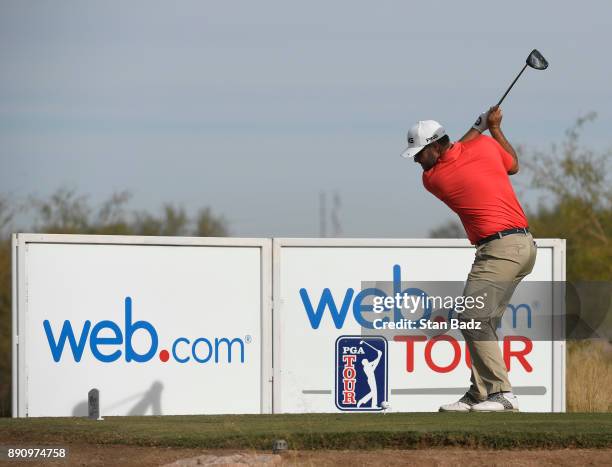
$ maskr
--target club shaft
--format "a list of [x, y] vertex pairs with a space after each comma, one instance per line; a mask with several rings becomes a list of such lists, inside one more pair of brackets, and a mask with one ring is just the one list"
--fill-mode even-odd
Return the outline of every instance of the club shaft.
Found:
[[509, 87], [503, 95], [497, 104], [497, 106], [500, 106], [503, 101], [514, 85], [519, 78], [527, 67], [528, 66], [526, 63], [525, 65], [520, 72], [513, 81]]
[[368, 345], [371, 348], [376, 351], [378, 351], [378, 349], [377, 349], [371, 345], [367, 342], [364, 341], [364, 344]]

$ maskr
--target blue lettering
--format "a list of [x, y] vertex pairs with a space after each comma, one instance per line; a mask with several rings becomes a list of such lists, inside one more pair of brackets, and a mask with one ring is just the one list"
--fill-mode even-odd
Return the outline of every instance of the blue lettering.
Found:
[[[146, 362], [152, 358], [156, 353], [158, 345], [158, 336], [154, 327], [148, 321], [137, 321], [132, 324], [132, 302], [130, 297], [125, 297], [125, 355], [126, 361]], [[146, 331], [150, 335], [151, 341], [151, 345], [148, 351], [144, 354], [139, 354], [132, 348], [132, 337], [134, 332], [139, 329]]]
[[[43, 325], [54, 362], [60, 362], [67, 341], [75, 361], [80, 363], [89, 337], [89, 346], [93, 357], [99, 361], [106, 363], [118, 361], [123, 353], [127, 362], [133, 361], [140, 363], [149, 361], [157, 353], [159, 338], [155, 327], [148, 321], [133, 321], [132, 312], [132, 301], [130, 297], [125, 297], [125, 328], [123, 333], [118, 324], [109, 320], [102, 320], [93, 326], [89, 320], [85, 321], [80, 335], [75, 334], [70, 321], [66, 319], [56, 340], [49, 320], [44, 320]], [[213, 344], [211, 339], [201, 337], [195, 340], [192, 346], [189, 339], [185, 337], [179, 337], [172, 342], [171, 353], [174, 360], [179, 363], [188, 363], [192, 358], [199, 363], [208, 363], [212, 358], [214, 352], [214, 361], [218, 364], [220, 359], [228, 363], [238, 359], [238, 351], [241, 364], [245, 362], [245, 345], [243, 340], [239, 338], [216, 337]], [[147, 333], [150, 339], [150, 346], [145, 353], [140, 353], [135, 350], [132, 344], [133, 335], [139, 330]], [[191, 346], [191, 355], [184, 349], [179, 356], [177, 351], [180, 344]], [[198, 354], [201, 344], [208, 348], [207, 353], [202, 352]], [[120, 346], [123, 343], [125, 347], [125, 351], [121, 348], [104, 348], [104, 346]], [[324, 306], [319, 313], [323, 313]], [[343, 316], [347, 315], [344, 310]]]
[[[204, 338], [199, 338], [194, 341], [192, 348], [192, 354], [194, 359], [199, 363], [205, 363], [211, 359], [212, 355], [212, 345], [211, 343], [208, 339]], [[196, 354], [196, 347], [198, 343], [200, 343], [201, 342], [205, 343], [208, 347], [208, 355], [204, 358], [199, 358]], [[231, 353], [230, 355], [230, 362], [231, 360]], [[217, 361], [217, 356], [216, 359]]]
[[[341, 329], [343, 327], [354, 292], [353, 288], [348, 288], [339, 311], [329, 288], [324, 288], [320, 299], [315, 311], [307, 291], [305, 288], [301, 288], [299, 292], [308, 318], [313, 329], [318, 329], [326, 309], [329, 308], [331, 316], [337, 329]], [[363, 313], [374, 311], [372, 305], [363, 305], [364, 298], [370, 296], [379, 296], [386, 297], [386, 295], [382, 290], [375, 288], [361, 290], [355, 298], [353, 305], [353, 314], [355, 319], [362, 327], [373, 328], [372, 323], [364, 318]], [[407, 295], [422, 296], [425, 303], [421, 319], [429, 320], [432, 313], [432, 308], [430, 303], [426, 303], [427, 294], [422, 290], [418, 288], [408, 288], [402, 291], [401, 268], [399, 265], [393, 265], [393, 297]], [[408, 318], [402, 315], [402, 308], [397, 306], [395, 299], [392, 311], [394, 317], [393, 320], [397, 322]], [[382, 320], [389, 320], [388, 316]]]
[[375, 288], [369, 288], [361, 291], [357, 294], [353, 303], [353, 314], [356, 320], [361, 326], [366, 328], [373, 329], [373, 324], [365, 319], [364, 320], [363, 313], [366, 312], [373, 312], [373, 305], [363, 305], [362, 302], [365, 297], [370, 296], [381, 296], [385, 297], [386, 295], [382, 290]]
[[314, 329], [318, 329], [326, 307], [329, 307], [330, 313], [333, 319], [336, 328], [341, 329], [345, 321], [354, 292], [352, 288], [347, 289], [340, 311], [339, 313], [334, 300], [329, 288], [325, 288], [322, 293], [322, 294], [315, 313], [306, 289], [302, 288], [300, 290], [300, 295], [303, 303], [312, 328]]
[[176, 353], [176, 348], [178, 344], [183, 342], [187, 344], [189, 344], [189, 340], [183, 337], [182, 337], [175, 340], [172, 346], [172, 355], [175, 360], [180, 363], [185, 363], [189, 361], [190, 357], [188, 356], [184, 358], [180, 358]]
[[[117, 349], [117, 350], [108, 355], [103, 354], [97, 347], [101, 345], [118, 345], [123, 343], [123, 337], [118, 325], [112, 321], [104, 320], [95, 325], [92, 329], [90, 337], [90, 348], [94, 357], [103, 362], [107, 363], [115, 361], [121, 356], [121, 350]], [[114, 336], [112, 337], [99, 337], [98, 335], [104, 328], [113, 330]]]
[[228, 356], [227, 360], [230, 364], [232, 360], [232, 345], [237, 342], [240, 344], [240, 349], [241, 355], [240, 359], [241, 363], [244, 363], [244, 342], [239, 338], [235, 338], [230, 341], [229, 339], [225, 338], [215, 338], [215, 363], [219, 363], [219, 352], [220, 344], [223, 343], [227, 344], [227, 350]]
[[515, 330], [517, 327], [517, 312], [521, 309], [525, 309], [527, 313], [527, 327], [530, 329], [532, 326], [532, 311], [530, 306], [526, 304], [522, 304], [515, 306], [509, 303], [506, 307], [511, 309], [512, 313], [512, 325]]
[[89, 320], [85, 321], [81, 335], [77, 344], [71, 324], [68, 320], [65, 320], [60, 333], [58, 342], [56, 342], [52, 332], [49, 320], [44, 320], [43, 324], [46, 335], [53, 358], [55, 362], [59, 362], [63, 351], [66, 339], [68, 339], [69, 344], [76, 362], [80, 362], [91, 324]]
[[[401, 290], [401, 267], [398, 265], [393, 265], [393, 297], [397, 296], [398, 292], [401, 296], [406, 295], [422, 296], [424, 301], [428, 296], [423, 290], [416, 288], [408, 288], [404, 290]], [[397, 307], [394, 302], [394, 311], [395, 321], [397, 322], [404, 318], [401, 309]], [[429, 320], [431, 316], [432, 310], [431, 306], [425, 306], [423, 314], [421, 318], [424, 319]]]

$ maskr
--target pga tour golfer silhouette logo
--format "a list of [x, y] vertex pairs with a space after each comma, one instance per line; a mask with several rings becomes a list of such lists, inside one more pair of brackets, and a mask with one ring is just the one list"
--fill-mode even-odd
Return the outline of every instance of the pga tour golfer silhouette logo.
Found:
[[383, 410], [387, 400], [388, 385], [387, 352], [387, 342], [384, 337], [376, 336], [340, 336], [336, 341], [336, 359], [335, 402], [338, 409], [345, 411], [379, 411]]

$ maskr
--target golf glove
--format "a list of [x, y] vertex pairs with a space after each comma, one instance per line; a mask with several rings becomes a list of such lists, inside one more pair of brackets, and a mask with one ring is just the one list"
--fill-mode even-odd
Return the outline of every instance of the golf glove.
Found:
[[473, 128], [477, 130], [481, 133], [488, 129], [487, 123], [487, 119], [489, 114], [489, 110], [487, 110], [487, 111], [480, 114], [472, 127]]

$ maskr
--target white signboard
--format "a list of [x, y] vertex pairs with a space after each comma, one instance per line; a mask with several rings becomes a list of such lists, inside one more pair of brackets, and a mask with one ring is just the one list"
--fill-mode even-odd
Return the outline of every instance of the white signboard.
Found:
[[270, 369], [271, 365], [270, 278], [270, 240], [50, 235], [20, 234], [14, 237], [14, 310], [13, 413], [17, 416], [87, 416], [87, 393], [94, 388], [99, 389], [101, 415], [167, 415], [190, 414], [257, 413], [271, 412]]
[[[372, 314], [372, 296], [384, 294], [375, 284], [395, 284], [398, 290], [405, 290], [413, 284], [428, 281], [451, 281], [464, 282], [474, 259], [474, 248], [465, 240], [418, 240], [274, 239], [274, 412], [330, 412], [373, 408], [370, 398], [373, 390], [378, 398], [378, 406], [385, 400], [394, 411], [437, 411], [441, 404], [457, 400], [469, 387], [470, 371], [466, 359], [464, 342], [449, 335], [440, 338], [424, 335], [413, 338], [396, 333], [387, 342], [388, 352], [381, 357], [383, 346], [364, 338], [361, 321]], [[553, 412], [565, 410], [565, 389], [564, 384], [565, 350], [564, 341], [521, 336], [521, 326], [532, 331], [535, 324], [552, 328], [552, 313], [541, 314], [556, 307], [553, 295], [528, 297], [517, 291], [510, 304], [513, 313], [507, 313], [499, 333], [514, 392], [518, 394], [521, 411]], [[537, 263], [526, 281], [538, 281], [543, 284], [564, 280], [565, 268], [564, 240], [538, 240]]]
[[[384, 401], [394, 411], [436, 411], [440, 404], [456, 400], [469, 385], [469, 360], [459, 333], [415, 335], [367, 329], [363, 325], [373, 317], [373, 297], [389, 295], [389, 289], [405, 291], [427, 281], [464, 282], [474, 257], [474, 248], [462, 240], [252, 239], [49, 235], [19, 234], [13, 240], [13, 416], [86, 416], [88, 391], [99, 389], [101, 416], [362, 411], [381, 410]], [[522, 411], [563, 411], [565, 407], [565, 347], [561, 338], [529, 338], [538, 327], [551, 327], [547, 310], [560, 308], [553, 293], [539, 293], [536, 299], [518, 288], [498, 334], [514, 391], [518, 394]], [[527, 280], [545, 284], [565, 279], [564, 240], [538, 240], [538, 260]]]

